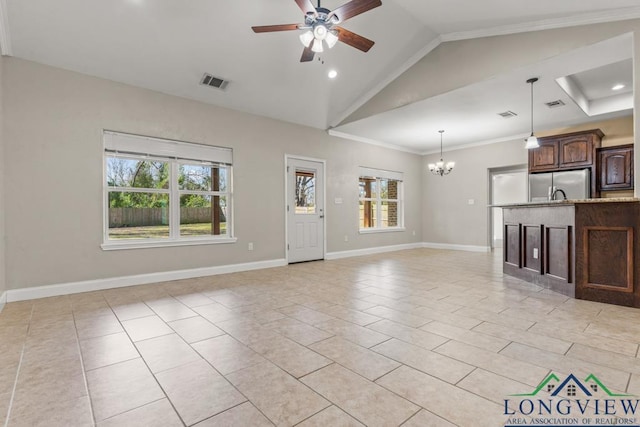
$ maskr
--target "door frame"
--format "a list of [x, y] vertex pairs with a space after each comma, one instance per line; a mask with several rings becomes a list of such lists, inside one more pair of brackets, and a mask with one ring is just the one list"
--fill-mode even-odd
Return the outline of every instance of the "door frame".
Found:
[[326, 259], [327, 249], [327, 219], [328, 217], [327, 202], [326, 169], [326, 160], [312, 157], [289, 154], [285, 153], [284, 156], [284, 165], [283, 169], [284, 173], [284, 204], [283, 208], [285, 219], [285, 237], [284, 241], [285, 259], [286, 263], [289, 264], [289, 251], [287, 246], [289, 243], [289, 232], [288, 234], [289, 221], [287, 209], [288, 201], [288, 174], [287, 170], [288, 162], [291, 159], [316, 162], [322, 164], [322, 177], [323, 195], [322, 200], [324, 211], [323, 242], [323, 260]]
[[[490, 206], [493, 204], [493, 175], [496, 174], [518, 172], [525, 172], [528, 185], [528, 163], [520, 164], [491, 168], [487, 168], [488, 190], [487, 198], [488, 202], [487, 228], [488, 232], [487, 238], [488, 240], [487, 245], [492, 252], [494, 249], [494, 244], [493, 237], [494, 227], [493, 229], [494, 218], [493, 207]], [[529, 197], [529, 189], [527, 184], [527, 201]]]

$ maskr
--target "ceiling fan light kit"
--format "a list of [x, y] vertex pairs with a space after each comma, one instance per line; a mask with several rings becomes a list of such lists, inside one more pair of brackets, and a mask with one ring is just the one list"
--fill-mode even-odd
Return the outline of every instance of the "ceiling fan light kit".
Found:
[[300, 62], [308, 62], [313, 60], [315, 54], [324, 52], [324, 43], [330, 49], [334, 47], [338, 41], [342, 42], [364, 52], [368, 52], [374, 44], [373, 41], [336, 25], [356, 16], [382, 5], [381, 0], [352, 0], [332, 11], [322, 7], [319, 0], [317, 8], [308, 0], [294, 0], [305, 15], [303, 24], [293, 24], [258, 26], [251, 27], [257, 33], [297, 30], [305, 31], [299, 37], [304, 49]]

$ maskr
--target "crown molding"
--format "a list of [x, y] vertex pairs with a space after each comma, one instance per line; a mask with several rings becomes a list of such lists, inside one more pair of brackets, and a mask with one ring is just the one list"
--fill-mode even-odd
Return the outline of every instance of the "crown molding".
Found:
[[[502, 137], [486, 140], [476, 142], [467, 144], [452, 146], [448, 149], [443, 151], [443, 153], [469, 148], [480, 146], [489, 145], [502, 142], [522, 140], [524, 150], [524, 142], [526, 138], [530, 134], [526, 133], [527, 134], [518, 134]], [[427, 151], [418, 153], [424, 156], [435, 154], [439, 154], [441, 150], [429, 150]]]
[[8, 15], [8, 11], [7, 7], [6, 0], [0, 0], [0, 51], [2, 55], [7, 56], [13, 56], [9, 28]]
[[577, 26], [636, 19], [640, 18], [640, 7], [630, 7], [589, 13], [573, 16], [543, 20], [525, 23], [508, 25], [477, 30], [454, 32], [441, 35], [440, 37], [443, 42], [472, 39], [486, 37], [497, 36], [528, 32], [547, 30]]
[[410, 58], [379, 82], [375, 86], [360, 97], [349, 107], [337, 115], [331, 122], [331, 127], [337, 126], [344, 120], [365, 104], [389, 84], [401, 76], [405, 72], [442, 43], [442, 37], [438, 36], [432, 40], [425, 46], [413, 55]]
[[337, 137], [350, 140], [359, 142], [391, 149], [398, 151], [405, 152], [418, 155], [422, 155], [419, 151], [413, 150], [396, 145], [368, 138], [337, 131], [333, 129], [330, 129], [326, 132], [331, 136]]
[[[419, 151], [406, 148], [401, 146], [351, 134], [350, 134], [330, 129], [326, 132], [332, 136], [373, 145], [379, 146], [397, 151], [405, 152], [422, 156], [441, 153], [439, 149], [435, 150]], [[502, 142], [522, 140], [524, 145], [524, 141], [529, 134], [518, 134], [480, 141], [467, 144], [452, 146], [445, 150], [443, 150], [443, 153], [480, 146], [489, 145]]]

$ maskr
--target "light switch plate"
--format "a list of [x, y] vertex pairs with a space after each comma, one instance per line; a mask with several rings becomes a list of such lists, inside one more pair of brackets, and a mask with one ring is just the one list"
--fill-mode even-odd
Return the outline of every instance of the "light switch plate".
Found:
[[539, 257], [539, 252], [538, 248], [534, 248], [533, 251], [533, 257], [534, 259], [538, 259]]
[[334, 201], [335, 204], [341, 204], [343, 203], [343, 199], [341, 198], [335, 198]]

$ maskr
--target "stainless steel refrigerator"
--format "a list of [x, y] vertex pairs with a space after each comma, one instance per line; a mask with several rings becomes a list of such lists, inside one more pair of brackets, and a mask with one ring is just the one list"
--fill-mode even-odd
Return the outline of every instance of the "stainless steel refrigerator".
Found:
[[[567, 199], [589, 199], [591, 186], [589, 169], [583, 169], [581, 170], [556, 172], [529, 174], [529, 201], [533, 202], [540, 201], [547, 201], [554, 190], [562, 190], [566, 193]], [[561, 200], [563, 195], [558, 191], [556, 194], [556, 199]]]

